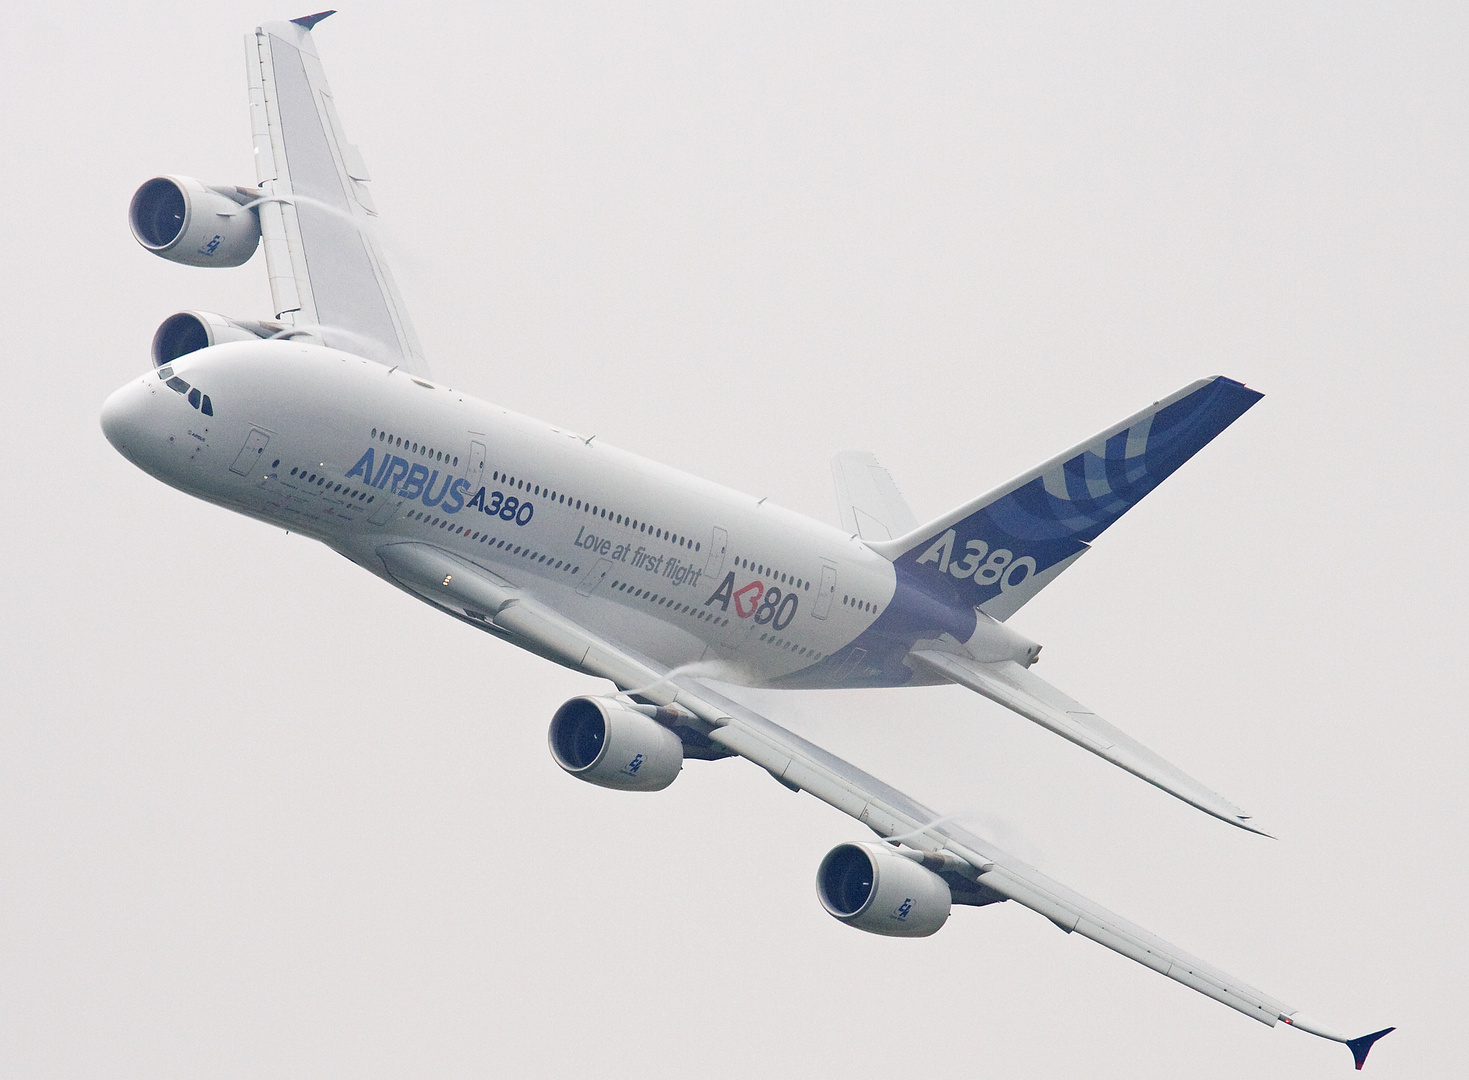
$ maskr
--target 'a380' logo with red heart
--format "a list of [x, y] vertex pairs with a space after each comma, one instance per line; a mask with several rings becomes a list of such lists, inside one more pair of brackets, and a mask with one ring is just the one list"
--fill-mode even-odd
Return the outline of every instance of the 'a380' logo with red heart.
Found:
[[795, 592], [787, 592], [776, 586], [765, 586], [763, 582], [756, 580], [735, 590], [735, 573], [730, 571], [715, 591], [705, 602], [705, 606], [718, 604], [720, 611], [727, 612], [732, 601], [735, 615], [742, 619], [753, 618], [758, 625], [771, 624], [774, 630], [783, 631], [793, 620], [798, 610], [799, 598]]

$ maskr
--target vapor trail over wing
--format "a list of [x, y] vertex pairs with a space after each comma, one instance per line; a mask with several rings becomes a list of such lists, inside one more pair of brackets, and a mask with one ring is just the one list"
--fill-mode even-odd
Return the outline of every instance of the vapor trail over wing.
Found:
[[715, 744], [764, 768], [784, 786], [809, 793], [867, 826], [880, 837], [904, 836], [904, 844], [952, 867], [987, 890], [1038, 912], [1066, 932], [1080, 934], [1267, 1025], [1282, 1022], [1347, 1045], [1362, 1059], [1373, 1035], [1354, 1040], [1312, 1022], [1295, 1009], [1165, 941], [1083, 897], [979, 837], [950, 824], [935, 824], [941, 816], [867, 773], [706, 686], [696, 678], [671, 674], [666, 667], [603, 639], [475, 564], [428, 544], [398, 542], [377, 551], [389, 576], [405, 589], [526, 648], [575, 669], [613, 681], [621, 688], [643, 688], [637, 699], [677, 713], [685, 725]]

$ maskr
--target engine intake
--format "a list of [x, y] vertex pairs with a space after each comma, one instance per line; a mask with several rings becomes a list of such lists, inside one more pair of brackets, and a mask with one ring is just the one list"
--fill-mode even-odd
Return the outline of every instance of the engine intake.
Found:
[[238, 321], [216, 313], [200, 311], [182, 311], [171, 316], [161, 323], [154, 335], [151, 348], [152, 361], [155, 367], [161, 367], [187, 354], [221, 343], [269, 338], [282, 328], [279, 324]]
[[261, 234], [257, 212], [242, 207], [251, 197], [237, 189], [205, 185], [195, 178], [169, 175], [152, 178], [137, 189], [130, 203], [129, 220], [133, 234], [141, 245], [163, 258], [186, 265], [208, 267], [233, 267], [247, 262], [258, 246]]
[[560, 706], [552, 720], [549, 733], [550, 750], [558, 765], [575, 777], [597, 785], [624, 791], [654, 791], [669, 787], [682, 768], [683, 744], [676, 734], [636, 708], [618, 700], [604, 697], [577, 697]]
[[817, 872], [817, 893], [824, 908], [837, 919], [859, 929], [882, 936], [919, 937], [932, 935], [945, 924], [951, 909], [952, 895], [948, 885], [940, 876], [903, 856], [885, 843], [850, 843], [837, 846], [824, 857]]

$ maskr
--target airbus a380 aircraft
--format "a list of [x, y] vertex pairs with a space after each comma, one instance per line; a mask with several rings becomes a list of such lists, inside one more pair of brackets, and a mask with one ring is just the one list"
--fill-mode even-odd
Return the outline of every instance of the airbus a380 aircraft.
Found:
[[839, 845], [817, 870], [818, 899], [835, 918], [875, 934], [910, 937], [937, 932], [954, 906], [1013, 901], [1270, 1026], [1280, 1022], [1349, 1046], [1360, 1069], [1372, 1044], [1392, 1028], [1351, 1039], [1121, 919], [860, 770], [713, 690], [707, 681], [777, 687], [886, 687], [957, 683], [984, 695], [1223, 821], [1258, 833], [1247, 814], [1032, 673], [1040, 647], [1010, 629], [1005, 621], [1084, 553], [1093, 539], [1261, 397], [1226, 377], [1199, 380], [940, 519], [920, 526], [871, 455], [841, 454], [833, 464], [845, 528], [841, 530], [461, 393], [430, 380], [419, 345], [371, 227], [376, 216], [360, 154], [345, 138], [310, 32], [328, 12], [258, 28], [246, 38], [257, 182], [254, 187], [211, 186], [179, 175], [151, 178], [134, 195], [129, 216], [136, 239], [156, 255], [194, 266], [238, 266], [263, 243], [275, 310], [272, 321], [243, 322], [199, 311], [169, 317], [153, 338], [153, 369], [116, 391], [102, 407], [105, 437], [140, 469], [193, 496], [317, 539], [379, 577], [469, 624], [567, 667], [612, 681], [617, 692], [569, 700], [552, 717], [549, 748], [560, 767], [579, 779], [622, 791], [658, 791], [674, 781], [686, 760], [742, 757], [858, 820], [880, 839]]

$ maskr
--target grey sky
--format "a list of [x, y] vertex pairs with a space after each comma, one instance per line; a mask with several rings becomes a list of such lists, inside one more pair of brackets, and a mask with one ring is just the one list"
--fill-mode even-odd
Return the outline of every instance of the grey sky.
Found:
[[[828, 456], [849, 446], [876, 451], [922, 519], [940, 513], [1200, 375], [1224, 372], [1267, 398], [1113, 529], [1013, 624], [1046, 646], [1039, 673], [1256, 814], [1278, 841], [1233, 831], [962, 689], [748, 696], [776, 718], [982, 832], [1117, 911], [1351, 1034], [1397, 1023], [1368, 1066], [1382, 1080], [1463, 1069], [1466, 865], [1465, 583], [1466, 109], [1462, 4], [419, 5], [358, 2], [315, 31], [344, 123], [372, 170], [398, 277], [439, 380], [834, 522]], [[961, 911], [931, 940], [883, 941], [840, 926], [815, 901], [815, 865], [858, 826], [741, 762], [694, 763], [661, 795], [623, 795], [576, 783], [552, 764], [544, 730], [560, 701], [598, 687], [416, 605], [315, 544], [196, 502], [151, 480], [110, 449], [96, 424], [103, 397], [142, 367], [156, 323], [183, 307], [268, 316], [263, 260], [212, 274], [151, 259], [129, 236], [124, 210], [135, 185], [161, 171], [252, 184], [241, 36], [258, 22], [307, 12], [237, 4], [52, 4], [8, 12], [0, 130], [10, 169], [4, 301], [12, 390], [0, 404], [10, 488], [0, 735], [0, 1074], [22, 1077], [752, 1076], [1328, 1077], [1351, 1069], [1343, 1048], [1259, 1025], [1013, 906]]]

